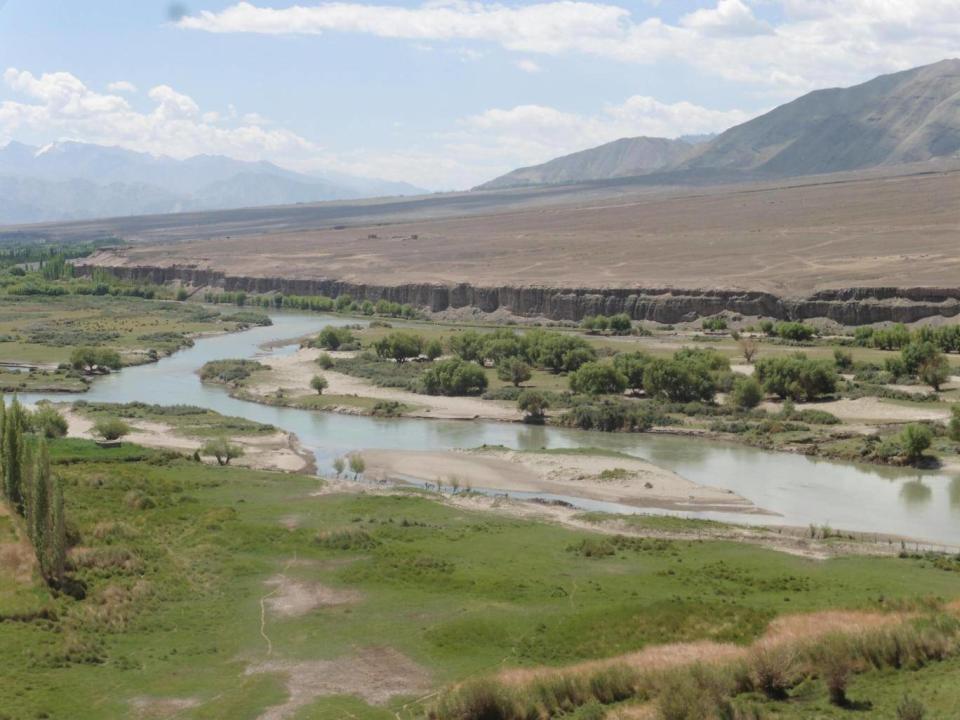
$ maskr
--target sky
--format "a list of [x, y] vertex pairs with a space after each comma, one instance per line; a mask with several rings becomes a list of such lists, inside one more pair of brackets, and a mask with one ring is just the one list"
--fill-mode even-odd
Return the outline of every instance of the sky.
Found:
[[814, 89], [860, 83], [876, 76], [960, 55], [960, 0], [633, 0], [490, 2], [455, 0], [294, 3], [276, 0], [156, 2], [152, 0], [0, 0], [0, 145], [13, 140], [40, 145], [61, 140], [91, 142], [181, 158], [203, 153], [274, 162], [290, 169], [319, 174], [334, 172], [406, 181], [431, 190], [465, 189], [513, 169], [623, 137], [644, 135], [670, 137], [721, 131]]

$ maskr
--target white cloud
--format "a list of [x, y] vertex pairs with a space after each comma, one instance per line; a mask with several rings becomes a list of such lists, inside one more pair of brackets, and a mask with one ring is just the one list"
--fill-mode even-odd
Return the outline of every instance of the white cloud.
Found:
[[329, 32], [359, 33], [418, 41], [478, 41], [495, 43], [510, 51], [545, 54], [580, 53], [637, 64], [671, 60], [690, 64], [704, 72], [727, 79], [775, 88], [785, 95], [818, 86], [852, 83], [878, 74], [938, 60], [957, 53], [960, 30], [960, 3], [955, 0], [764, 0], [779, 6], [784, 19], [773, 27], [755, 16], [749, 0], [717, 0], [715, 5], [687, 14], [674, 25], [656, 16], [636, 20], [625, 7], [602, 2], [556, 0], [516, 6], [470, 0], [430, 2], [411, 8], [350, 2], [333, 2], [276, 9], [241, 1], [219, 12], [205, 11], [180, 19], [179, 27], [207, 32], [316, 35]]
[[532, 60], [524, 58], [515, 63], [518, 68], [523, 71], [529, 73], [538, 73], [542, 71], [541, 65]]
[[122, 80], [109, 83], [107, 86], [108, 90], [113, 93], [128, 93], [132, 94], [137, 92], [137, 87], [131, 82]]
[[191, 98], [166, 85], [159, 85], [149, 90], [148, 97], [155, 105], [146, 113], [136, 109], [121, 95], [99, 93], [89, 88], [78, 78], [67, 72], [47, 73], [37, 76], [28, 71], [9, 68], [3, 74], [3, 80], [9, 88], [25, 97], [27, 101], [7, 100], [0, 102], [0, 137], [28, 136], [43, 142], [64, 138], [183, 158], [202, 153], [221, 153], [245, 160], [272, 159], [282, 162], [288, 158], [302, 158], [305, 153], [317, 154], [319, 150], [313, 143], [286, 130], [261, 128], [263, 117], [256, 123], [245, 121], [222, 126], [217, 112], [202, 113], [198, 104]]

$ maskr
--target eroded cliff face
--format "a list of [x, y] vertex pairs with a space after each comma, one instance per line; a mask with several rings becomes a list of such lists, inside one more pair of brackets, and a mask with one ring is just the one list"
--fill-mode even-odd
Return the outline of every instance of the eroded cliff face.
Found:
[[[933, 316], [953, 317], [960, 314], [960, 288], [926, 288], [864, 287], [821, 291], [804, 298], [782, 298], [766, 292], [664, 288], [569, 288], [422, 284], [373, 285], [330, 279], [291, 279], [280, 277], [249, 277], [228, 275], [212, 269], [186, 265], [159, 267], [110, 264], [110, 270], [122, 278], [164, 284], [176, 281], [198, 287], [207, 286], [251, 293], [277, 292], [292, 295], [322, 295], [332, 297], [347, 293], [357, 300], [386, 300], [408, 304], [434, 312], [469, 307], [485, 312], [505, 310], [518, 316], [577, 321], [588, 315], [625, 313], [634, 319], [670, 323], [689, 321], [726, 311], [751, 316], [762, 316], [787, 320], [826, 318], [845, 325], [856, 325], [887, 321], [907, 323]], [[89, 274], [98, 264], [96, 258], [76, 262], [78, 272]]]

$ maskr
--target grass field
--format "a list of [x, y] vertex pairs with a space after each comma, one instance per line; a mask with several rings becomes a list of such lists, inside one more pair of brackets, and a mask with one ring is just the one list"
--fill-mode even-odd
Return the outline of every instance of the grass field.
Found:
[[[743, 544], [689, 540], [623, 539], [453, 508], [414, 493], [312, 495], [322, 484], [317, 478], [207, 466], [129, 445], [104, 451], [85, 441], [65, 440], [53, 444], [54, 467], [67, 481], [68, 522], [75, 528], [74, 575], [87, 586], [85, 600], [51, 596], [33, 581], [18, 579], [7, 561], [0, 569], [0, 656], [8, 680], [0, 688], [0, 711], [10, 717], [89, 718], [131, 717], [256, 718], [268, 707], [303, 700], [288, 716], [298, 718], [385, 718], [428, 689], [503, 667], [566, 664], [635, 650], [650, 644], [706, 638], [741, 643], [755, 639], [775, 616], [827, 608], [884, 608], [927, 597], [960, 597], [960, 574], [919, 559], [844, 558], [818, 562]], [[321, 600], [284, 615], [270, 604], [270, 596], [291, 594], [287, 584]], [[394, 676], [393, 691], [362, 700], [364, 676]], [[13, 520], [0, 517], [0, 542], [12, 542]], [[322, 671], [333, 685], [321, 687], [309, 679]], [[422, 714], [419, 704], [403, 714]]]

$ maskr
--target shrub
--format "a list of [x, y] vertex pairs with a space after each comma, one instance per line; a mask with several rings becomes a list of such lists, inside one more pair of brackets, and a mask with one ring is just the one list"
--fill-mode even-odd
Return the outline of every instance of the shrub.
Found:
[[950, 439], [956, 442], [960, 442], [960, 406], [955, 404], [951, 408], [951, 417], [948, 424], [948, 435]]
[[323, 369], [329, 369], [333, 367], [334, 361], [332, 357], [328, 353], [324, 352], [318, 356], [316, 361], [319, 366]]
[[904, 427], [900, 434], [900, 443], [903, 449], [904, 454], [908, 461], [913, 462], [919, 461], [923, 456], [924, 451], [928, 449], [932, 443], [933, 434], [929, 427], [925, 425], [913, 423]]
[[596, 351], [582, 338], [562, 333], [538, 331], [531, 331], [524, 336], [526, 343], [526, 350], [529, 360], [555, 373], [563, 371], [571, 372], [577, 370], [582, 364], [596, 359]]
[[484, 342], [483, 336], [472, 330], [468, 330], [452, 336], [449, 341], [450, 351], [464, 361], [477, 361], [483, 359], [481, 358]]
[[433, 361], [442, 356], [443, 354], [443, 348], [441, 342], [437, 339], [433, 339], [425, 343], [423, 351], [428, 360]]
[[117, 418], [102, 418], [95, 423], [93, 429], [94, 433], [109, 441], [117, 440], [130, 433], [130, 428], [128, 424]]
[[321, 396], [323, 392], [329, 385], [328, 381], [321, 375], [314, 375], [310, 381], [310, 387]]
[[629, 335], [632, 329], [632, 322], [629, 316], [624, 313], [620, 313], [609, 318], [609, 328], [612, 333], [618, 335]]
[[90, 373], [97, 369], [114, 370], [121, 368], [121, 360], [119, 355], [116, 351], [104, 348], [84, 347], [77, 347], [71, 353], [69, 363], [75, 369]]
[[775, 331], [776, 335], [783, 339], [798, 342], [802, 342], [810, 340], [816, 333], [815, 327], [799, 322], [782, 322], [776, 324]]
[[321, 331], [316, 338], [309, 343], [311, 347], [320, 347], [329, 350], [339, 350], [343, 345], [357, 343], [356, 339], [348, 328], [330, 326], [326, 326]]
[[777, 357], [763, 358], [756, 363], [756, 376], [763, 386], [764, 391], [797, 401], [809, 401], [836, 392], [837, 375], [833, 363], [825, 360], [813, 360], [800, 353], [785, 357]]
[[49, 404], [44, 403], [40, 405], [36, 411], [29, 416], [29, 422], [30, 426], [33, 430], [49, 439], [64, 437], [68, 431], [68, 423], [61, 413]]
[[674, 359], [653, 358], [645, 367], [643, 384], [648, 395], [652, 397], [662, 397], [673, 402], [712, 401], [716, 391], [715, 382], [708, 365], [693, 356], [679, 359], [675, 355]]
[[796, 658], [792, 649], [783, 646], [765, 647], [760, 646], [754, 649], [751, 653], [748, 663], [748, 671], [750, 680], [755, 688], [771, 699], [779, 700], [786, 698], [788, 689], [793, 685], [796, 669]]
[[727, 320], [721, 316], [715, 316], [717, 317], [705, 318], [701, 321], [701, 329], [708, 331], [722, 331], [728, 328]]
[[635, 392], [643, 390], [644, 386], [643, 382], [644, 374], [647, 365], [652, 358], [645, 353], [639, 352], [630, 352], [628, 353], [618, 353], [613, 359], [613, 367], [626, 378], [626, 387]]
[[518, 408], [522, 411], [526, 413], [525, 422], [538, 424], [543, 422], [545, 415], [545, 411], [549, 406], [549, 402], [542, 392], [534, 390], [524, 390], [517, 399]]
[[926, 716], [926, 708], [921, 702], [905, 694], [898, 704], [896, 710], [896, 714], [897, 720], [923, 720]]
[[588, 362], [581, 365], [579, 369], [572, 373], [569, 378], [569, 386], [573, 392], [591, 395], [610, 394], [621, 394], [626, 388], [628, 379], [612, 365], [596, 362]]
[[850, 370], [853, 366], [853, 357], [850, 352], [841, 348], [835, 348], [833, 352], [834, 362], [835, 365], [838, 370]]
[[241, 457], [244, 453], [243, 448], [230, 443], [225, 436], [209, 440], [201, 447], [199, 451], [201, 455], [210, 456], [214, 457], [220, 466], [228, 466], [231, 460]]
[[742, 338], [738, 340], [738, 345], [744, 358], [747, 363], [752, 363], [758, 351], [758, 345], [756, 341], [751, 338]]
[[256, 361], [241, 359], [227, 359], [207, 362], [201, 369], [200, 374], [201, 380], [209, 382], [215, 382], [227, 384], [237, 384], [251, 376], [257, 370], [266, 369], [264, 365]]
[[948, 381], [951, 373], [951, 369], [947, 360], [943, 355], [938, 353], [921, 364], [917, 373], [919, 379], [923, 382], [931, 387], [934, 391], [939, 392], [941, 385]]
[[769, 336], [774, 334], [775, 329], [775, 325], [773, 321], [768, 319], [763, 319], [758, 324], [760, 331]]
[[735, 379], [729, 397], [729, 402], [739, 408], [748, 409], [756, 407], [763, 400], [763, 391], [759, 382], [753, 377], [740, 376]]
[[509, 358], [500, 362], [497, 367], [497, 375], [499, 379], [505, 382], [509, 382], [518, 388], [521, 383], [531, 380], [532, 374], [530, 366], [522, 360], [515, 358]]
[[362, 455], [355, 453], [349, 456], [349, 463], [350, 471], [354, 473], [355, 479], [365, 472], [366, 468], [365, 460]]
[[479, 395], [487, 388], [488, 382], [486, 374], [481, 367], [474, 363], [464, 361], [459, 358], [451, 358], [436, 363], [424, 373], [421, 379], [421, 388], [424, 393], [434, 395]]
[[406, 332], [393, 332], [374, 343], [373, 347], [378, 356], [385, 359], [391, 359], [400, 364], [411, 358], [417, 358], [422, 353], [424, 342], [422, 336]]

